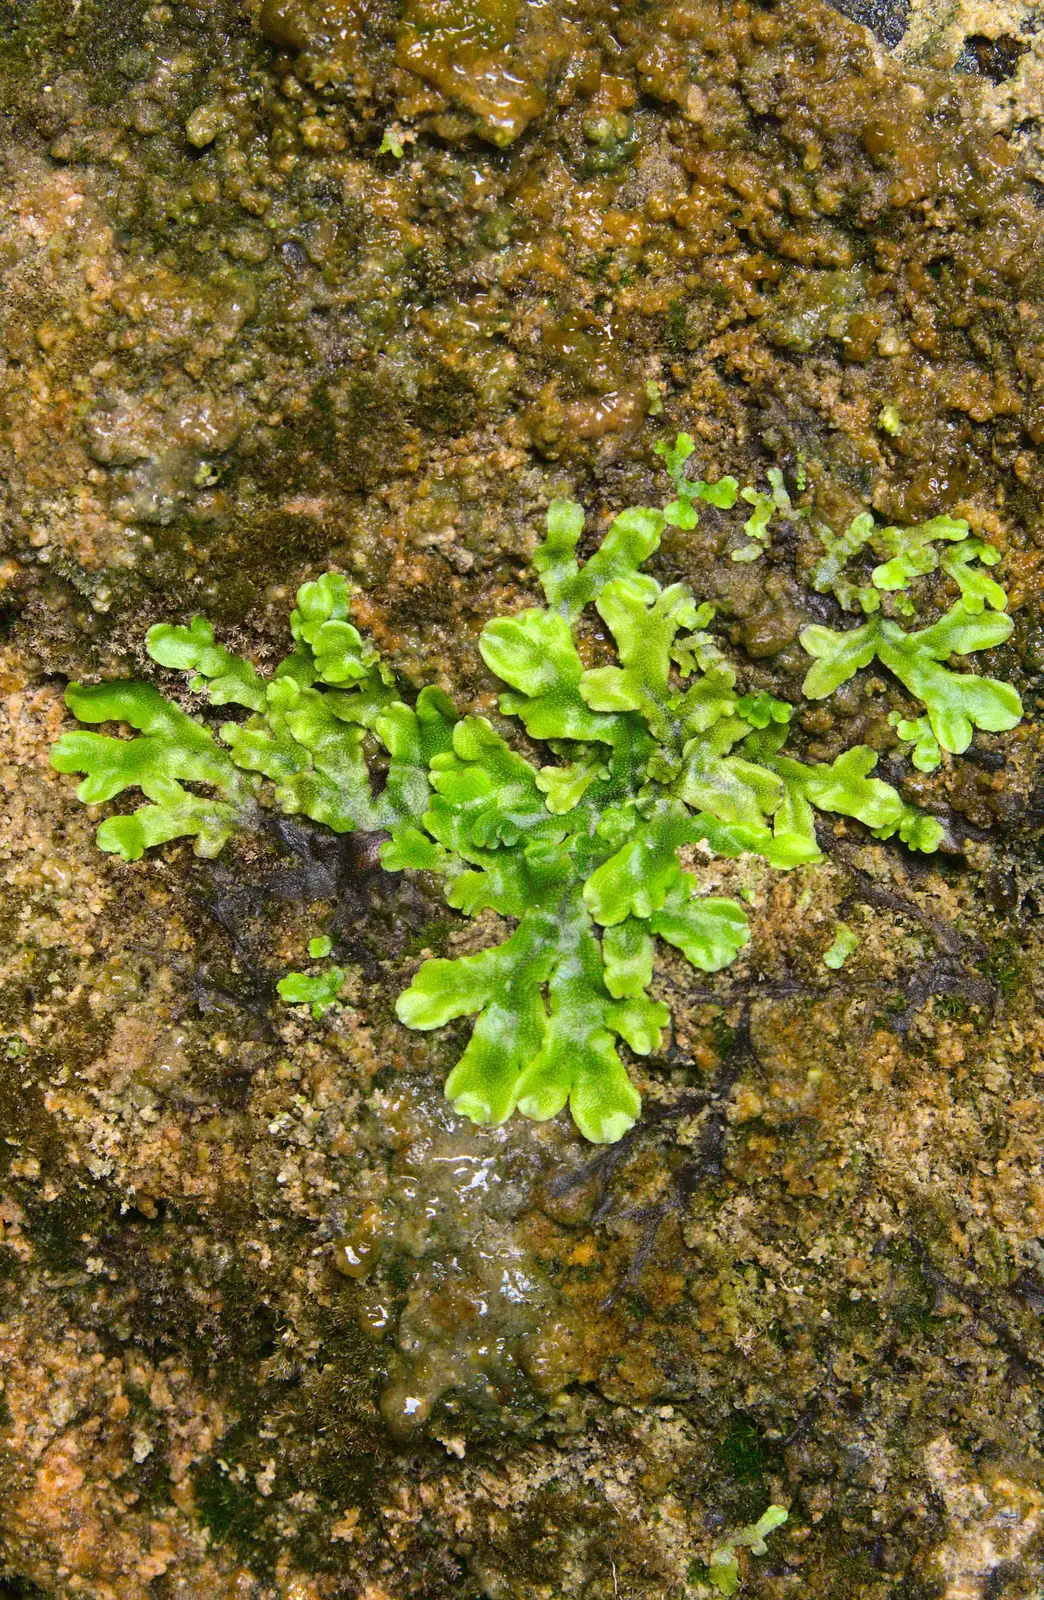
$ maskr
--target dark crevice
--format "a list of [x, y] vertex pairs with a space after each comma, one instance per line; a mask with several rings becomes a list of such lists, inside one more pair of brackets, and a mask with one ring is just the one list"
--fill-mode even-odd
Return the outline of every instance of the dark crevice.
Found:
[[956, 71], [975, 74], [985, 77], [994, 84], [1000, 84], [1014, 75], [1020, 59], [1029, 50], [1029, 44], [1009, 34], [1001, 34], [993, 39], [978, 33], [967, 37], [960, 55], [956, 63]]
[[869, 28], [889, 50], [896, 48], [904, 36], [908, 24], [910, 9], [909, 0], [834, 0], [835, 8], [851, 20]]
[[996, 1294], [958, 1283], [936, 1266], [927, 1249], [919, 1239], [911, 1237], [911, 1246], [924, 1282], [937, 1291], [948, 1295], [971, 1308], [979, 1319], [992, 1331], [1000, 1345], [1014, 1362], [1027, 1372], [1044, 1373], [1044, 1358], [1027, 1350], [1008, 1322], [996, 1309]]

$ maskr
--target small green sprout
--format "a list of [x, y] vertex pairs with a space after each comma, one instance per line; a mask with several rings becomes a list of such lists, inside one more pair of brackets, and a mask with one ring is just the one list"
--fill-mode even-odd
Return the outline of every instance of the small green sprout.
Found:
[[661, 456], [674, 484], [676, 499], [664, 508], [663, 517], [668, 524], [684, 530], [695, 528], [699, 519], [694, 503], [701, 500], [724, 509], [730, 509], [735, 505], [738, 489], [737, 479], [728, 475], [711, 484], [701, 480], [689, 479], [685, 473], [685, 466], [696, 446], [690, 434], [678, 433], [673, 446], [663, 439], [654, 446], [655, 453]]
[[858, 936], [843, 923], [838, 923], [832, 944], [823, 955], [823, 961], [826, 966], [834, 970], [840, 969], [859, 944]]
[[[948, 548], [941, 554], [940, 565], [961, 591], [961, 602], [965, 610], [973, 614], [981, 612], [986, 606], [999, 611], [1006, 610], [1007, 598], [1005, 592], [982, 568], [995, 565], [1000, 559], [999, 552], [978, 539], [968, 538], [963, 542]], [[973, 567], [973, 561], [980, 564]]]
[[[290, 972], [277, 983], [277, 990], [282, 1000], [290, 1005], [310, 1005], [313, 1018], [317, 1020], [338, 1003], [339, 993], [347, 975], [346, 970], [334, 965], [322, 974], [310, 975], [298, 972]], [[314, 940], [309, 944], [309, 953], [313, 954], [311, 945], [322, 942]]]
[[[568, 1105], [583, 1136], [598, 1143], [619, 1140], [638, 1116], [641, 1103], [620, 1046], [640, 1058], [660, 1049], [669, 1009], [649, 993], [658, 954], [668, 944], [700, 972], [715, 973], [734, 961], [751, 938], [742, 902], [704, 893], [691, 851], [734, 857], [753, 852], [781, 870], [821, 860], [815, 813], [842, 815], [927, 854], [939, 848], [943, 829], [873, 774], [878, 755], [860, 744], [825, 762], [804, 762], [787, 751], [794, 707], [764, 691], [738, 695], [735, 668], [711, 628], [715, 611], [681, 582], [665, 586], [644, 569], [667, 527], [695, 528], [703, 503], [728, 512], [739, 498], [735, 477], [708, 483], [685, 475], [695, 444], [686, 433], [657, 445], [675, 491], [667, 507], [623, 509], [585, 562], [578, 558], [585, 514], [574, 502], [553, 500], [533, 562], [545, 603], [487, 623], [478, 643], [485, 665], [503, 684], [498, 710], [524, 727], [532, 760], [482, 716], [464, 715], [434, 686], [405, 702], [391, 670], [351, 620], [352, 591], [342, 576], [328, 572], [301, 587], [290, 621], [294, 650], [268, 674], [222, 647], [205, 619], [150, 628], [145, 647], [158, 665], [188, 674], [191, 692], [236, 715], [219, 723], [188, 715], [149, 683], [70, 684], [65, 700], [80, 722], [129, 724], [136, 737], [69, 730], [51, 749], [56, 770], [83, 774], [79, 799], [98, 805], [135, 786], [147, 803], [100, 823], [98, 845], [133, 861], [152, 845], [185, 836], [207, 857], [270, 805], [341, 831], [384, 831], [383, 868], [441, 876], [448, 904], [467, 917], [493, 911], [504, 921], [502, 942], [458, 959], [426, 959], [395, 1007], [404, 1025], [424, 1031], [473, 1016], [472, 1034], [445, 1087], [457, 1110], [479, 1123], [500, 1123], [514, 1112], [544, 1120]], [[800, 637], [813, 662], [804, 683], [806, 697], [823, 700], [876, 657], [927, 710], [917, 725], [900, 719], [899, 737], [916, 737], [915, 760], [966, 749], [975, 727], [999, 732], [1018, 722], [1022, 705], [1010, 685], [949, 669], [948, 659], [1001, 643], [1012, 632], [1003, 592], [984, 571], [997, 557], [948, 517], [910, 529], [877, 529], [868, 512], [837, 539], [827, 529], [815, 586], [855, 595], [843, 567], [868, 546], [880, 560], [866, 589], [878, 600], [941, 564], [963, 596], [934, 626], [910, 633], [881, 613], [848, 632], [810, 626]], [[321, 1016], [336, 1003], [346, 973], [335, 966], [320, 975], [289, 973], [278, 985], [281, 998]], [[746, 531], [759, 550], [772, 514], [795, 515], [778, 469], [770, 469], [771, 497], [745, 489]], [[576, 644], [581, 613], [593, 606], [616, 649], [616, 662], [586, 667]], [[330, 956], [332, 940], [319, 934], [308, 943], [313, 961]]]
[[397, 160], [402, 158], [404, 149], [400, 134], [395, 128], [389, 128], [384, 131], [380, 145], [378, 149], [378, 154], [390, 154]]
[[794, 709], [789, 703], [776, 699], [764, 691], [753, 694], [745, 695], [738, 700], [736, 708], [739, 715], [749, 722], [753, 728], [761, 730], [768, 727], [770, 723], [785, 724], [789, 723]]
[[658, 382], [651, 379], [646, 381], [645, 388], [647, 399], [647, 415], [654, 417], [662, 416], [664, 412], [664, 406], [661, 388]]
[[883, 432], [891, 437], [900, 437], [903, 431], [902, 417], [897, 407], [893, 404], [886, 404], [880, 410], [877, 417], [877, 427]]
[[771, 488], [770, 494], [748, 487], [741, 490], [741, 497], [753, 508], [751, 515], [744, 524], [743, 531], [752, 543], [733, 551], [730, 558], [735, 562], [748, 562], [758, 558], [768, 543], [770, 520], [777, 511], [787, 515], [793, 514], [793, 507], [780, 468], [768, 468], [768, 477]]
[[872, 570], [871, 581], [878, 590], [894, 592], [907, 589], [912, 580], [935, 570], [940, 561], [940, 552], [935, 548], [938, 540], [962, 542], [968, 538], [969, 529], [966, 522], [943, 515], [913, 527], [873, 529], [869, 541], [876, 554], [886, 554], [890, 557]]
[[621, 110], [605, 115], [586, 117], [582, 124], [583, 135], [592, 148], [587, 153], [585, 166], [589, 172], [610, 172], [633, 156], [637, 144], [633, 119]]
[[[818, 593], [832, 592], [845, 611], [860, 610], [867, 615], [880, 611], [882, 594], [890, 595], [892, 609], [902, 615], [912, 615], [915, 608], [907, 592], [913, 581], [941, 568], [957, 585], [965, 610], [976, 615], [987, 606], [998, 611], [1006, 610], [1007, 600], [1004, 590], [981, 568], [995, 565], [1000, 558], [996, 549], [971, 536], [968, 522], [944, 514], [911, 527], [878, 526], [868, 511], [855, 517], [844, 534], [836, 535], [822, 523], [816, 529], [827, 553], [812, 570], [812, 585]], [[878, 559], [867, 584], [854, 581], [844, 573], [849, 562], [868, 547]]]
[[845, 532], [837, 536], [826, 524], [815, 524], [816, 530], [826, 552], [811, 572], [812, 586], [817, 593], [833, 593], [844, 611], [849, 612], [858, 609], [867, 614], [877, 611], [881, 605], [880, 595], [872, 585], [860, 584], [847, 577], [844, 570], [849, 560], [860, 552], [874, 531], [874, 519], [870, 512], [862, 512], [854, 518]]
[[895, 727], [900, 740], [914, 744], [911, 754], [912, 764], [922, 772], [929, 773], [937, 769], [942, 762], [942, 750], [928, 717], [905, 719], [901, 713], [894, 712], [889, 715], [889, 723]]
[[708, 1564], [708, 1576], [711, 1586], [719, 1594], [730, 1597], [740, 1586], [739, 1568], [736, 1551], [741, 1548], [748, 1548], [752, 1555], [764, 1555], [767, 1549], [766, 1540], [768, 1534], [788, 1521], [788, 1511], [783, 1507], [772, 1503], [757, 1523], [743, 1527], [730, 1534], [726, 1540], [712, 1552]]

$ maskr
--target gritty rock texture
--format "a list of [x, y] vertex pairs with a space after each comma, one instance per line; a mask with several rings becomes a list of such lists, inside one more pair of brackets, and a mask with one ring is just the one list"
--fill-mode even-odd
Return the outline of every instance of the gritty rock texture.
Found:
[[965, 0], [939, 5], [932, 0], [912, 0], [907, 26], [895, 47], [896, 57], [905, 62], [929, 62], [940, 68], [952, 63], [960, 70], [978, 75], [982, 83], [982, 114], [986, 123], [1011, 135], [1013, 145], [1021, 151], [1037, 183], [1044, 181], [1044, 149], [1040, 129], [1041, 100], [1044, 93], [1044, 44], [1038, 7], [1004, 0], [997, 4]]
[[1039, 184], [1044, 178], [1044, 144], [1041, 139], [1041, 105], [1044, 92], [1044, 33], [1039, 6], [1018, 0], [839, 0], [838, 9], [870, 30], [893, 57], [907, 65], [926, 65], [939, 70], [955, 69], [980, 79], [979, 107], [984, 124], [1004, 131], [1023, 155], [1028, 170]]
[[[815, 0], [624, 4], [315, 0], [27, 0], [0, 4], [2, 610], [3, 982], [0, 992], [0, 1566], [11, 1594], [118, 1600], [696, 1599], [715, 1544], [775, 1500], [791, 1512], [762, 1557], [741, 1556], [742, 1594], [767, 1600], [1027, 1600], [1044, 1586], [1041, 905], [1042, 262], [1033, 131], [962, 50], [1002, 15], [956, 8], [942, 55], [920, 47], [927, 13], [912, 2], [902, 39], [878, 38]], [[97, 852], [90, 817], [47, 763], [67, 678], [145, 674], [144, 628], [205, 610], [229, 643], [268, 663], [282, 654], [294, 585], [330, 564], [361, 585], [357, 614], [407, 684], [438, 681], [472, 711], [496, 704], [474, 642], [482, 623], [533, 598], [528, 559], [549, 497], [572, 493], [599, 529], [620, 506], [663, 496], [651, 444], [685, 426], [706, 476], [805, 467], [820, 516], [837, 528], [864, 506], [904, 522], [950, 510], [1000, 550], [1016, 631], [988, 666], [1024, 694], [1026, 721], [927, 776], [912, 770], [889, 723], [896, 687], [871, 673], [798, 715], [798, 748], [819, 761], [861, 739], [880, 750], [882, 773], [946, 824], [946, 850], [925, 863], [849, 824], [825, 831], [826, 864], [779, 875], [751, 859], [697, 864], [706, 888], [745, 893], [755, 937], [737, 965], [698, 984], [679, 956], [657, 980], [677, 1022], [666, 1051], [632, 1067], [647, 1109], [621, 1145], [585, 1147], [566, 1120], [481, 1131], [453, 1116], [440, 1091], [461, 1036], [407, 1033], [392, 1008], [423, 954], [480, 949], [494, 930], [449, 913], [429, 883], [383, 874], [370, 841], [281, 824], [239, 839], [214, 863], [175, 846], [129, 866]], [[841, 615], [806, 582], [819, 547], [810, 525], [750, 566], [725, 561], [723, 524], [710, 510], [695, 533], [670, 532], [652, 566], [712, 601], [744, 687], [800, 699], [802, 626]], [[345, 1005], [319, 1022], [278, 1005], [273, 984], [322, 928], [352, 974]], [[842, 970], [822, 964], [841, 918], [860, 940]]]

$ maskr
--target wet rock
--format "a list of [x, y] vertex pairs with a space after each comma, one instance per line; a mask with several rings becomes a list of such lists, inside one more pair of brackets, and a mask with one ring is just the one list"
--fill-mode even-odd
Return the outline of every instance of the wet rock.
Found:
[[115, 513], [122, 521], [166, 525], [191, 502], [220, 479], [224, 467], [221, 458], [233, 447], [242, 425], [233, 402], [204, 395], [186, 395], [179, 403], [155, 393], [132, 397], [117, 390], [101, 397], [101, 403], [86, 422], [87, 445], [94, 460], [117, 471], [113, 475]]
[[[629, 1595], [641, 1600], [697, 1589], [716, 1541], [781, 1500], [791, 1519], [742, 1570], [744, 1596], [960, 1592], [1039, 1594], [1040, 1279], [1040, 769], [1036, 673], [1043, 498], [1040, 213], [1002, 132], [1024, 115], [1039, 51], [1020, 8], [939, 20], [945, 71], [904, 72], [831, 8], [674, 3], [608, 13], [306, 0], [106, 7], [3, 7], [0, 442], [5, 490], [0, 606], [2, 881], [0, 1284], [0, 1562], [45, 1593], [248, 1597]], [[215, 864], [174, 848], [126, 865], [95, 849], [96, 824], [46, 762], [67, 679], [141, 674], [144, 627], [206, 611], [224, 640], [269, 665], [285, 656], [294, 586], [327, 565], [353, 579], [357, 617], [411, 689], [437, 681], [467, 707], [496, 717], [495, 689], [474, 644], [485, 621], [536, 601], [528, 557], [554, 494], [581, 499], [590, 543], [621, 505], [662, 501], [656, 440], [685, 426], [707, 479], [808, 474], [802, 516], [749, 565], [730, 561], [730, 531], [716, 510], [663, 538], [654, 569], [716, 605], [715, 636], [752, 691], [800, 701], [803, 626], [844, 621], [808, 584], [821, 519], [838, 529], [865, 507], [904, 521], [948, 508], [1002, 552], [1019, 645], [1005, 665], [1032, 714], [981, 761], [919, 775], [892, 742], [896, 685], [866, 676], [795, 725], [803, 756], [826, 761], [857, 736], [890, 753], [890, 779], [944, 820], [947, 853], [919, 863], [843, 821], [823, 839], [827, 863], [786, 873], [694, 853], [691, 870], [750, 907], [755, 937], [740, 966], [696, 984], [679, 957], [662, 971], [676, 1031], [642, 1069], [646, 1114], [624, 1146], [584, 1148], [565, 1120], [478, 1131], [451, 1114], [440, 1088], [460, 1040], [407, 1033], [392, 1007], [424, 951], [465, 953], [494, 934], [449, 912], [434, 889], [291, 830], [245, 835]], [[320, 1021], [276, 1007], [272, 988], [321, 925], [346, 942], [344, 1007]], [[952, 71], [966, 38], [1030, 41], [1003, 82]], [[860, 940], [844, 970], [822, 964], [841, 920]]]

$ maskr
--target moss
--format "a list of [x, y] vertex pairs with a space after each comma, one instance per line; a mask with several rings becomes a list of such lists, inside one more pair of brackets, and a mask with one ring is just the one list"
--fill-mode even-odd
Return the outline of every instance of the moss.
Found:
[[1009, 996], [1017, 989], [1024, 972], [1023, 941], [1018, 932], [1012, 931], [991, 942], [989, 950], [980, 965], [980, 970], [994, 982], [1002, 995]]
[[44, 1201], [34, 1192], [25, 1196], [24, 1203], [31, 1219], [34, 1245], [45, 1268], [59, 1276], [82, 1273], [89, 1250], [83, 1239], [96, 1239], [98, 1227], [114, 1219], [115, 1211], [94, 1186], [74, 1181], [67, 1182], [55, 1199]]
[[67, 21], [66, 10], [59, 0], [3, 0], [0, 4], [0, 59], [5, 73], [34, 78], [38, 70], [37, 56], [59, 45], [63, 34], [63, 23]]
[[714, 1446], [713, 1457], [720, 1477], [714, 1491], [717, 1507], [727, 1517], [740, 1521], [756, 1520], [764, 1509], [767, 1498], [771, 1498], [771, 1479], [782, 1471], [784, 1465], [778, 1444], [768, 1439], [753, 1418], [737, 1410], [731, 1417], [726, 1431]]
[[[264, 1527], [269, 1510], [252, 1481], [239, 1482], [228, 1469], [215, 1461], [192, 1479], [192, 1487], [202, 1523], [216, 1539], [230, 1542], [263, 1571], [271, 1570], [272, 1558], [266, 1555]], [[223, 1447], [228, 1452], [233, 1468], [237, 1463], [236, 1438], [232, 1437]]]
[[56, 1600], [55, 1595], [38, 1587], [28, 1579], [20, 1577], [0, 1577], [0, 1600]]

